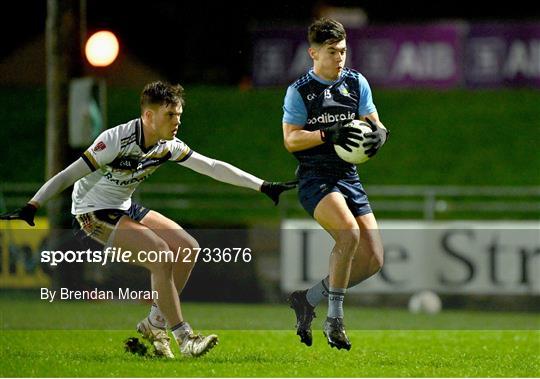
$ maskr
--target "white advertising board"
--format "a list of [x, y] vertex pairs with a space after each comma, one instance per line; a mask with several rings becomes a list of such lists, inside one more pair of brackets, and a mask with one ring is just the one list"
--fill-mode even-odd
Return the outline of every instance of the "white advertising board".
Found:
[[[364, 293], [407, 293], [425, 289], [451, 294], [487, 294], [491, 295], [540, 294], [540, 222], [478, 222], [472, 221], [448, 222], [399, 221], [379, 221], [385, 253], [385, 262], [381, 272], [348, 291]], [[312, 220], [287, 220], [282, 224], [281, 251], [281, 286], [283, 291], [290, 291], [309, 287], [328, 274], [329, 255], [335, 243], [328, 233]]]

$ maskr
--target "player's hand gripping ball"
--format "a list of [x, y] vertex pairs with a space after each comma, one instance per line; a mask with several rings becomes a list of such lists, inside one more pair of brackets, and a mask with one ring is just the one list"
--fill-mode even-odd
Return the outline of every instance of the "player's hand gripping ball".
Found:
[[[350, 146], [351, 152], [338, 145], [334, 145], [335, 150], [338, 156], [345, 161], [349, 163], [358, 164], [366, 162], [370, 158], [367, 154], [367, 148], [363, 146], [364, 145], [360, 143], [358, 147]], [[354, 120], [344, 126], [352, 127], [358, 129], [362, 136], [366, 133], [370, 133], [373, 132], [368, 123], [358, 120]]]

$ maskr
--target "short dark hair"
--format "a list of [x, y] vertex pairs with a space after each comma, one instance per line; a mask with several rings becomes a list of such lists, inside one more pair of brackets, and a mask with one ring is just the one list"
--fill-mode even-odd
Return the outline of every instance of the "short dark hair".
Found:
[[141, 94], [140, 100], [141, 110], [150, 105], [164, 105], [166, 106], [180, 104], [184, 107], [184, 90], [182, 86], [178, 84], [174, 85], [166, 82], [157, 81], [147, 84], [144, 88]]
[[308, 40], [310, 45], [315, 45], [332, 44], [340, 41], [346, 39], [346, 33], [344, 28], [342, 24], [335, 20], [328, 18], [322, 18], [315, 21], [309, 26], [308, 31]]

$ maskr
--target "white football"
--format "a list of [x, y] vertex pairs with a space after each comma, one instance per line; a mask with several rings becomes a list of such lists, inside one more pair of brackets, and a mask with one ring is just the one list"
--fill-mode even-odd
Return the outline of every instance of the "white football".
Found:
[[[366, 162], [370, 158], [365, 154], [365, 149], [362, 145], [364, 141], [359, 141], [360, 146], [356, 148], [351, 146], [352, 149], [351, 153], [340, 146], [334, 145], [335, 150], [338, 156], [345, 161], [349, 163], [358, 164]], [[351, 126], [358, 129], [362, 134], [372, 132], [372, 130], [367, 122], [362, 121], [358, 120], [354, 120], [349, 123], [343, 126]]]
[[439, 297], [434, 291], [425, 290], [416, 293], [409, 299], [408, 308], [410, 312], [416, 314], [420, 313], [431, 314], [436, 314], [440, 312], [442, 308], [442, 303]]

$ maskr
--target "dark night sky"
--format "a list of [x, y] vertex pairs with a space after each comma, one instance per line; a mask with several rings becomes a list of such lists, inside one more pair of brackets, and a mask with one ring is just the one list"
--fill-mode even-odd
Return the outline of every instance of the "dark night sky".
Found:
[[[159, 70], [171, 80], [180, 80], [184, 82], [204, 82], [228, 84], [237, 83], [250, 69], [250, 30], [256, 25], [298, 25], [307, 26], [313, 17], [313, 4], [322, 4], [311, 1], [252, 1], [246, 4], [234, 5], [230, 2], [190, 1], [153, 0], [141, 1], [87, 0], [88, 13], [87, 18], [89, 32], [98, 28], [108, 28], [116, 31], [123, 46], [144, 62]], [[452, 19], [476, 21], [497, 20], [540, 20], [540, 5], [532, 1], [514, 1], [504, 6], [472, 7], [470, 1], [466, 7], [454, 2], [432, 2], [408, 1], [397, 2], [371, 1], [327, 1], [323, 4], [342, 5], [360, 5], [366, 12], [371, 24], [421, 22]], [[3, 35], [0, 56], [0, 60], [22, 44], [34, 38], [45, 30], [46, 0], [33, 0], [28, 1], [10, 1], [2, 4], [2, 14], [14, 20], [14, 24], [3, 22], [0, 26]], [[5, 37], [11, 35], [17, 36], [12, 39]]]

